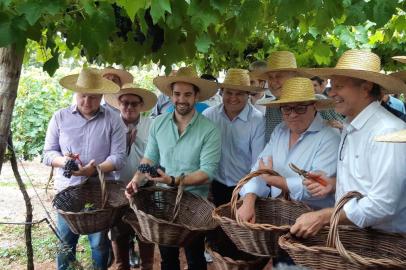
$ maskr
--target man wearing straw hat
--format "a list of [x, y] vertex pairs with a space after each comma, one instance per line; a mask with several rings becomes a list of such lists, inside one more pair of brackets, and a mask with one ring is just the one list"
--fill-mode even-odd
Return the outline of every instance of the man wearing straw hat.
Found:
[[[303, 185], [301, 177], [289, 168], [290, 162], [305, 170], [324, 170], [328, 176], [335, 176], [336, 171], [337, 153], [339, 142], [339, 133], [325, 123], [317, 111], [321, 107], [325, 108], [332, 105], [332, 101], [327, 99], [319, 100], [315, 97], [312, 82], [306, 78], [296, 77], [287, 80], [283, 85], [280, 98], [273, 101], [264, 101], [260, 104], [280, 109], [282, 113], [283, 122], [276, 127], [269, 142], [261, 153], [255, 165], [252, 170], [263, 169], [272, 169], [278, 172], [282, 176], [266, 176], [254, 178], [243, 187], [240, 193], [244, 198], [243, 206], [238, 209], [238, 213], [243, 220], [255, 222], [254, 209], [255, 201], [257, 196], [266, 197], [269, 193], [266, 183], [271, 187], [271, 197], [278, 197], [282, 191], [289, 192], [292, 199], [305, 202], [310, 206], [317, 209], [328, 207], [334, 204], [333, 194], [322, 198], [313, 197], [307, 188]], [[331, 183], [326, 189], [332, 190]], [[316, 182], [309, 179], [312, 183]]]
[[[58, 192], [67, 187], [79, 184], [87, 177], [95, 175], [97, 165], [107, 178], [112, 178], [111, 172], [122, 168], [126, 162], [124, 125], [117, 114], [108, 108], [100, 106], [101, 99], [103, 94], [119, 92], [119, 87], [111, 81], [103, 78], [98, 70], [92, 69], [83, 69], [79, 74], [66, 76], [59, 81], [62, 86], [76, 93], [77, 104], [56, 112], [50, 121], [46, 136], [44, 150], [44, 164], [57, 168], [55, 183], [55, 188]], [[68, 269], [75, 259], [75, 250], [79, 236], [71, 231], [63, 218], [58, 213], [57, 220], [57, 226], [58, 232], [64, 243], [62, 251], [58, 251], [57, 262], [58, 270]], [[97, 269], [107, 269], [108, 247], [107, 231], [88, 235], [92, 252], [93, 266]], [[72, 158], [72, 154], [77, 154], [83, 165], [79, 165], [79, 171], [72, 171], [72, 178], [66, 178], [63, 174], [65, 163]]]
[[[252, 75], [268, 80], [268, 85], [274, 97], [269, 98], [268, 101], [280, 97], [282, 87], [285, 81], [291, 78], [299, 76], [308, 77], [311, 76], [304, 71], [306, 70], [297, 67], [295, 55], [291, 52], [287, 51], [275, 51], [270, 54], [267, 63], [267, 69], [252, 72]], [[276, 126], [282, 122], [282, 115], [278, 108], [269, 107], [266, 111], [265, 116], [265, 139], [267, 143], [271, 135]], [[333, 112], [327, 110], [320, 113], [324, 120], [341, 120], [341, 117]]]
[[[156, 103], [157, 99], [156, 95], [152, 92], [131, 83], [127, 83], [123, 85], [118, 93], [104, 95], [105, 102], [120, 111], [120, 115], [126, 127], [126, 143], [127, 163], [119, 172], [119, 180], [128, 183], [137, 170], [146, 147], [149, 131], [152, 121], [149, 117], [145, 117], [140, 113], [151, 110]], [[117, 270], [130, 270], [129, 256], [131, 249], [130, 242], [135, 235], [133, 230], [130, 225], [121, 221], [116, 224], [111, 230], [112, 247], [115, 259], [115, 266]], [[141, 270], [152, 270], [154, 257], [154, 244], [145, 243], [138, 240], [139, 249], [141, 260]]]
[[256, 161], [259, 154], [263, 149], [265, 145], [264, 132], [264, 116], [258, 111], [248, 102], [250, 93], [259, 92], [264, 89], [250, 86], [250, 78], [247, 70], [241, 69], [229, 69], [226, 74], [224, 81], [219, 86], [222, 90], [222, 97], [223, 103], [210, 108], [203, 112], [203, 115], [210, 119], [220, 129], [222, 138], [221, 153], [221, 157], [218, 169], [214, 174], [214, 178], [211, 184], [211, 190], [213, 197], [213, 201], [216, 206], [227, 203], [231, 200], [231, 196], [234, 189], [239, 180], [249, 173], [251, 168]]
[[[336, 202], [347, 193], [354, 190], [361, 192], [365, 196], [358, 200], [354, 198], [344, 205], [343, 211], [339, 221], [344, 224], [353, 224], [361, 228], [370, 227], [391, 232], [406, 232], [406, 201], [404, 195], [406, 184], [406, 145], [387, 144], [375, 142], [373, 138], [377, 136], [404, 129], [406, 125], [400, 120], [383, 108], [378, 101], [382, 91], [390, 93], [406, 92], [406, 85], [400, 80], [391, 76], [380, 73], [380, 58], [374, 53], [358, 50], [348, 50], [341, 56], [335, 68], [324, 68], [311, 71], [322, 76], [330, 76], [332, 83], [332, 88], [330, 95], [335, 101], [335, 110], [346, 116], [341, 136], [340, 149], [338, 153], [336, 196]], [[314, 235], [324, 226], [329, 224], [333, 209], [328, 208], [319, 211], [308, 213], [299, 217], [291, 229], [292, 233], [300, 237], [306, 237]]]
[[[206, 100], [215, 94], [217, 90], [217, 84], [213, 82], [199, 78], [195, 70], [189, 66], [180, 69], [174, 76], [160, 76], [154, 79], [154, 83], [160, 91], [171, 97], [172, 101], [175, 106], [175, 111], [157, 117], [152, 125], [145, 153], [141, 163], [150, 165], [159, 164], [164, 167], [167, 171], [158, 170], [160, 177], [153, 178], [149, 175], [144, 174], [139, 171], [135, 174], [131, 182], [127, 187], [126, 195], [129, 196], [136, 191], [139, 184], [146, 176], [150, 180], [171, 186], [177, 186], [182, 179], [186, 190], [206, 198], [208, 194], [209, 184], [218, 165], [221, 147], [220, 142], [220, 132], [210, 120], [195, 111], [194, 105], [199, 100]], [[189, 245], [184, 248], [188, 264], [188, 269], [208, 269], [204, 255], [204, 236], [199, 236]], [[160, 246], [161, 260], [161, 270], [180, 270], [179, 255], [179, 248]]]

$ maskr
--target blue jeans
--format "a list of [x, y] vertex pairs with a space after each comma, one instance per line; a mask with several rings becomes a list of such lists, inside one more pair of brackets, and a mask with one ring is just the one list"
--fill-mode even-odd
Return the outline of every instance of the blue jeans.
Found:
[[[57, 230], [64, 244], [61, 243], [57, 255], [57, 270], [64, 270], [71, 269], [71, 264], [75, 262], [76, 258], [76, 248], [78, 241], [80, 235], [73, 233], [68, 226], [64, 218], [59, 214], [57, 214]], [[108, 243], [107, 231], [103, 231], [87, 235], [90, 243], [92, 255], [93, 268], [99, 270], [107, 270], [107, 266], [108, 254], [109, 250]]]

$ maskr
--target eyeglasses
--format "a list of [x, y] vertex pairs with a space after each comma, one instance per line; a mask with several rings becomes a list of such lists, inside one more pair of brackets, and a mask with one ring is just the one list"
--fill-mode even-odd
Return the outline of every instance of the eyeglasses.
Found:
[[282, 113], [286, 115], [290, 115], [292, 112], [293, 111], [297, 114], [305, 114], [307, 111], [308, 106], [315, 104], [313, 103], [309, 104], [308, 104], [293, 106], [281, 106], [280, 109]]
[[125, 107], [129, 107], [130, 105], [134, 108], [142, 104], [142, 102], [136, 102], [138, 101], [131, 102], [125, 101], [121, 101], [121, 104]]

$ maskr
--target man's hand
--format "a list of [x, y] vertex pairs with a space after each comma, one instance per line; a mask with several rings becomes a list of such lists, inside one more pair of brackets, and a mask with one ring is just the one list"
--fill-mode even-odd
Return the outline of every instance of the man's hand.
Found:
[[326, 208], [321, 210], [307, 213], [303, 214], [296, 220], [295, 224], [291, 227], [290, 232], [298, 237], [307, 238], [311, 236], [315, 236], [323, 227], [329, 224], [330, 218], [333, 212], [333, 208]]
[[172, 181], [171, 177], [165, 173], [165, 172], [160, 169], [157, 169], [157, 171], [160, 176], [158, 177], [152, 177], [149, 173], [145, 174], [148, 180], [165, 184], [170, 185]]
[[251, 193], [247, 194], [244, 198], [243, 203], [237, 211], [236, 215], [240, 218], [241, 221], [249, 222], [251, 223], [255, 223], [255, 207], [256, 195]]
[[[335, 187], [336, 179], [327, 177], [324, 172], [308, 172], [308, 178], [303, 179], [303, 184], [311, 194], [313, 197], [317, 197], [322, 198], [335, 191]], [[324, 186], [312, 179], [317, 177], [321, 177], [322, 178], [328, 183], [327, 186]]]
[[79, 170], [75, 171], [72, 171], [72, 175], [77, 176], [84, 176], [89, 177], [95, 175], [96, 171], [97, 172], [96, 168], [96, 164], [94, 159], [87, 164], [88, 165], [83, 166], [79, 164], [79, 166], [78, 164]]

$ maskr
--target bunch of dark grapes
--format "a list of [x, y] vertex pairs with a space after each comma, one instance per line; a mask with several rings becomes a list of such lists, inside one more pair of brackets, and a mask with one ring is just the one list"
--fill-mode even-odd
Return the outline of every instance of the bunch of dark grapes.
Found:
[[151, 166], [148, 164], [140, 164], [138, 168], [139, 171], [143, 173], [148, 173], [152, 176], [150, 177], [158, 177], [160, 176], [157, 170], [160, 169], [164, 172], [165, 172], [165, 168], [159, 165], [155, 165]]
[[77, 164], [74, 159], [69, 159], [65, 164], [64, 169], [63, 176], [67, 178], [71, 178], [72, 174], [72, 171], [76, 171], [80, 169], [79, 168]]

